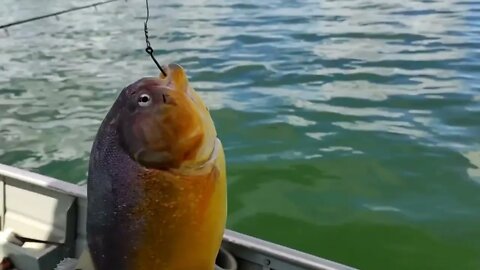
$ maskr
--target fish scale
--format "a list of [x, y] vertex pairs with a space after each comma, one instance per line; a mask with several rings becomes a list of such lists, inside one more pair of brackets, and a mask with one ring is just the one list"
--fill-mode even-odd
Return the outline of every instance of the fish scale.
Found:
[[184, 71], [180, 66], [173, 64], [166, 67], [167, 77], [143, 78], [125, 88], [120, 94], [100, 126], [92, 149], [88, 181], [88, 211], [87, 230], [89, 250], [96, 270], [148, 269], [167, 270], [213, 270], [226, 223], [226, 172], [223, 148], [216, 135], [214, 124], [200, 96], [190, 87]]

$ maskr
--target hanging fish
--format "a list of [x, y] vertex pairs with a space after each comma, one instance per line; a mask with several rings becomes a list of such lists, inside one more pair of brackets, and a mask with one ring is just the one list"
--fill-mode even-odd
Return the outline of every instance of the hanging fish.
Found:
[[91, 152], [88, 179], [88, 204], [87, 233], [89, 252], [96, 270], [163, 270], [213, 270], [222, 239], [226, 221], [226, 172], [223, 148], [208, 110], [201, 98], [190, 85], [183, 68], [175, 63], [164, 67], [165, 74], [158, 77], [140, 79], [127, 87], [121, 92], [99, 128]]

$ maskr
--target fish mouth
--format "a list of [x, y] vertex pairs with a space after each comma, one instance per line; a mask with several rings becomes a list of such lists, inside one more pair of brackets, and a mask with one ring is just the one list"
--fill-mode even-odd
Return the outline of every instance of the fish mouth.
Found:
[[166, 151], [150, 151], [144, 148], [137, 151], [133, 156], [134, 160], [141, 164], [143, 166], [148, 169], [153, 169], [158, 170], [169, 171], [173, 173], [185, 175], [192, 175], [201, 174], [209, 170], [214, 166], [218, 156], [221, 143], [219, 139], [215, 137], [212, 150], [210, 154], [207, 159], [196, 162], [193, 162], [185, 164], [181, 164], [177, 167], [167, 161], [171, 159], [171, 154]]

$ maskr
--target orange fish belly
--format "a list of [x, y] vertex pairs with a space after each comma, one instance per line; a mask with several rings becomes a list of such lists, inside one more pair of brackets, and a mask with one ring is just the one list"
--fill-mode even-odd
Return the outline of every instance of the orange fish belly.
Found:
[[143, 188], [144, 197], [141, 204], [132, 213], [133, 217], [141, 220], [144, 225], [139, 237], [139, 247], [134, 251], [131, 261], [131, 269], [140, 270], [214, 270], [215, 261], [222, 239], [226, 221], [227, 210], [226, 193], [226, 170], [223, 149], [220, 144], [218, 157], [213, 164], [194, 173], [185, 174], [153, 170], [147, 170], [139, 179]]

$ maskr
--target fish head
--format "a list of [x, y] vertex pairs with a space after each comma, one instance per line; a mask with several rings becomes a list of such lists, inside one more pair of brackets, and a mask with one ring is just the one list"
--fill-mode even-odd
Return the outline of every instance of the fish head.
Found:
[[190, 85], [184, 69], [179, 64], [171, 64], [164, 67], [166, 77], [161, 73], [159, 77], [143, 78], [128, 86], [122, 93], [122, 104], [117, 122], [121, 144], [133, 160], [146, 167], [161, 170], [188, 168], [194, 167], [209, 160], [214, 150], [217, 134], [208, 109], [199, 95]]

